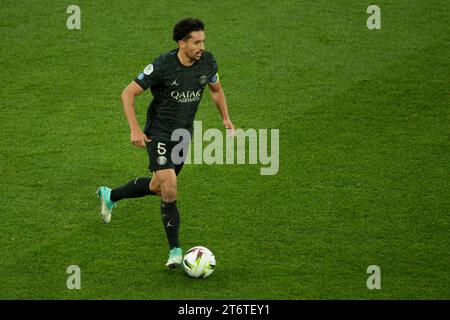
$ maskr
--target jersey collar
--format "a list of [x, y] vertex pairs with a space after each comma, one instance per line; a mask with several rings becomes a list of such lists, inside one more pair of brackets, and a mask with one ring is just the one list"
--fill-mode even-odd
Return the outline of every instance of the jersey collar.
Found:
[[179, 49], [175, 49], [175, 58], [177, 62], [178, 65], [182, 67], [187, 69], [192, 68], [198, 64], [199, 62], [199, 60], [196, 60], [191, 66], [187, 66], [183, 65], [179, 59], [178, 54]]

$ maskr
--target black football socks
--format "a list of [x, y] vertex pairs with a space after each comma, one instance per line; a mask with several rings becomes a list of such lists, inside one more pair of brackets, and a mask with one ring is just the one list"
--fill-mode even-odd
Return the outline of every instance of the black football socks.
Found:
[[152, 178], [146, 177], [140, 177], [128, 182], [124, 185], [117, 188], [111, 190], [110, 200], [114, 202], [127, 198], [136, 198], [143, 197], [149, 195], [156, 194], [152, 192], [151, 193], [149, 185]]
[[179, 227], [180, 219], [178, 210], [176, 205], [176, 201], [170, 202], [164, 202], [161, 198], [161, 215], [169, 245], [170, 249], [176, 247], [180, 247], [179, 242]]

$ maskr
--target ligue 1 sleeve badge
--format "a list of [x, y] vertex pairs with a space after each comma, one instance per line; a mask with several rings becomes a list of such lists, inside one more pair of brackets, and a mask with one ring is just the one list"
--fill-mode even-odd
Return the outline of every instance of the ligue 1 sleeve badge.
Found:
[[153, 64], [150, 64], [146, 67], [145, 68], [143, 72], [146, 75], [150, 75], [153, 71]]
[[207, 77], [206, 75], [202, 75], [201, 77], [200, 75], [199, 82], [201, 85], [205, 85], [207, 82]]

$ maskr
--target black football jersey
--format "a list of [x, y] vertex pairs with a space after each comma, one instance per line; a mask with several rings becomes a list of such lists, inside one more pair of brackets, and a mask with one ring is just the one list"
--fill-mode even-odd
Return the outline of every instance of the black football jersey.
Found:
[[218, 80], [218, 67], [213, 55], [205, 50], [200, 59], [190, 66], [186, 66], [182, 65], [177, 56], [178, 48], [158, 57], [150, 64], [136, 77], [134, 81], [145, 90], [150, 87], [153, 97], [147, 111], [147, 118], [144, 132], [150, 137], [157, 137], [170, 140], [171, 135], [174, 130], [180, 128], [186, 129], [192, 134], [193, 122], [205, 88], [208, 83], [216, 83]]

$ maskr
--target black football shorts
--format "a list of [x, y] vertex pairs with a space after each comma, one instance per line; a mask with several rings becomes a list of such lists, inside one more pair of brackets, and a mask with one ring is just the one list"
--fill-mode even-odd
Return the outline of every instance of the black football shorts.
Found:
[[[182, 168], [185, 161], [180, 161], [183, 157], [183, 153], [182, 151], [176, 155], [172, 155], [172, 151], [174, 147], [178, 145], [178, 142], [159, 139], [158, 137], [152, 137], [150, 142], [146, 143], [147, 152], [149, 157], [149, 170], [153, 172], [164, 169], [174, 169], [177, 176]], [[179, 146], [176, 150], [180, 150]]]

